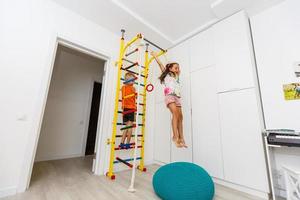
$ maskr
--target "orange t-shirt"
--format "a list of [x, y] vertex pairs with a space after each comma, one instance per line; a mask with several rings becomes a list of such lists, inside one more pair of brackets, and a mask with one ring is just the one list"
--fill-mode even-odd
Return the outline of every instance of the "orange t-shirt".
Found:
[[[122, 93], [122, 108], [125, 109], [123, 108], [132, 109], [136, 109], [136, 96], [131, 94], [135, 94], [135, 88], [131, 85], [123, 85], [121, 89]], [[129, 96], [127, 95], [131, 95], [133, 96], [124, 99], [124, 97]]]

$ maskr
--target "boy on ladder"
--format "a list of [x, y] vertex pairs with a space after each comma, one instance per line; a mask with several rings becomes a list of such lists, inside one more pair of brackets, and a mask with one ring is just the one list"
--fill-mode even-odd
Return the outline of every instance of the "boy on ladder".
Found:
[[[128, 128], [123, 131], [121, 142], [119, 146], [121, 148], [130, 148], [131, 144], [132, 143], [130, 143], [134, 125], [133, 124], [135, 116], [136, 106], [136, 91], [134, 86], [133, 86], [135, 78], [133, 74], [129, 72], [125, 74], [125, 79], [124, 84], [121, 89], [122, 93], [122, 98], [123, 118], [123, 124], [130, 128]], [[125, 144], [125, 141], [127, 137], [127, 144]]]

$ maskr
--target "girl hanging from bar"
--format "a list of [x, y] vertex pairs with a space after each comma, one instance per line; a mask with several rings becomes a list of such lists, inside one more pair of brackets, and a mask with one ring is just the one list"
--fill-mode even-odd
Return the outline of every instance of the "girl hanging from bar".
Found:
[[154, 58], [158, 64], [162, 72], [162, 73], [159, 78], [161, 83], [165, 85], [164, 93], [165, 95], [165, 103], [167, 107], [170, 111], [172, 115], [172, 124], [173, 136], [172, 140], [178, 148], [183, 147], [187, 148], [187, 145], [185, 143], [183, 132], [183, 118], [181, 106], [181, 100], [180, 87], [179, 78], [180, 72], [180, 68], [179, 64], [175, 62], [171, 63], [168, 63], [165, 67], [162, 63], [158, 58], [156, 53], [155, 52], [151, 52], [151, 54]]

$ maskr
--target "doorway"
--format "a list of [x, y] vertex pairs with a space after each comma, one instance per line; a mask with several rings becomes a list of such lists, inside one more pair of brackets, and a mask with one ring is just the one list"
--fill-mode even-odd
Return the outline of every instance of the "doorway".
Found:
[[[39, 138], [35, 162], [66, 159], [79, 157], [83, 157], [94, 154], [99, 123], [100, 107], [102, 83], [104, 74], [104, 69], [106, 61], [96, 57], [68, 47], [58, 44], [48, 95]], [[93, 166], [94, 159], [89, 159], [91, 171], [94, 171]], [[90, 89], [93, 83], [93, 90]]]
[[[37, 157], [37, 151], [40, 144], [41, 135], [42, 127], [42, 123], [45, 117], [46, 108], [51, 88], [50, 88], [53, 77], [55, 61], [57, 57], [57, 52], [59, 47], [63, 46], [84, 54], [97, 58], [103, 61], [103, 65], [104, 71], [102, 83], [102, 91], [99, 115], [99, 119], [96, 142], [95, 150], [96, 152], [94, 166], [95, 171], [93, 172], [97, 175], [101, 175], [104, 174], [105, 157], [101, 155], [107, 151], [106, 145], [105, 138], [102, 134], [107, 128], [107, 124], [105, 123], [107, 117], [104, 113], [104, 109], [109, 101], [107, 101], [109, 81], [105, 74], [110, 74], [110, 69], [108, 66], [110, 62], [110, 56], [103, 48], [95, 49], [93, 45], [89, 44], [81, 43], [80, 41], [75, 43], [70, 40], [55, 36], [57, 37], [53, 38], [53, 46], [49, 51], [49, 56], [52, 58], [48, 60], [48, 66], [45, 72], [45, 78], [43, 79], [42, 86], [43, 88], [40, 100], [38, 104], [36, 125], [33, 127], [33, 131], [32, 136], [28, 143], [24, 162], [20, 177], [20, 181], [18, 187], [18, 191], [24, 191], [29, 188], [31, 181], [33, 170], [34, 163], [38, 160]], [[82, 148], [83, 156], [85, 152], [85, 143], [84, 145], [84, 149]], [[87, 134], [87, 126], [85, 130]], [[84, 116], [87, 118], [90, 116]], [[86, 136], [85, 139], [86, 142]]]
[[94, 155], [95, 149], [96, 138], [97, 134], [98, 120], [100, 104], [101, 94], [102, 87], [102, 83], [96, 82], [94, 82], [93, 87], [92, 101], [91, 104], [89, 121], [88, 132], [86, 146], [85, 153], [86, 157], [88, 155]]

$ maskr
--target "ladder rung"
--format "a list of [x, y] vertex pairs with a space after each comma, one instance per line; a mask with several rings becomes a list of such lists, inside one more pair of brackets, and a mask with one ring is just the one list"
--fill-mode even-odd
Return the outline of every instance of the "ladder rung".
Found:
[[[139, 75], [139, 73], [133, 71], [128, 69], [126, 69], [122, 67], [120, 68], [123, 70], [129, 72], [136, 75]], [[142, 74], [140, 76], [142, 77], [146, 77]]]
[[[123, 58], [122, 60], [127, 62], [131, 64], [137, 63], [130, 60]], [[145, 68], [145, 66], [141, 65], [139, 65], [143, 68]]]
[[135, 97], [137, 95], [135, 94], [129, 94], [131, 95], [127, 95], [122, 98], [125, 99], [132, 97]]
[[[139, 105], [144, 106], [146, 104], [140, 103], [139, 104]], [[120, 102], [122, 102], [121, 98], [119, 101]]]
[[122, 114], [124, 115], [136, 112], [136, 109], [132, 109], [132, 110], [123, 111]]
[[135, 77], [133, 78], [132, 78], [128, 80], [122, 79], [124, 80], [120, 79], [125, 82], [122, 83], [125, 84], [126, 84], [130, 82], [133, 82], [139, 78]]
[[[141, 83], [134, 82], [134, 84], [139, 85], [144, 87], [145, 85]], [[125, 81], [125, 79], [123, 78], [119, 79], [122, 81]], [[126, 83], [124, 82], [123, 82], [124, 84]], [[129, 80], [128, 82], [130, 82]]]
[[132, 64], [136, 63], [127, 59], [123, 58], [122, 60]]
[[138, 48], [136, 48], [136, 49], [124, 55], [127, 57], [132, 54], [138, 51]]
[[[124, 135], [116, 135], [117, 138], [119, 138], [123, 136]], [[144, 135], [137, 135], [138, 137], [142, 137]], [[135, 135], [131, 135], [131, 137], [135, 137]]]
[[[117, 125], [127, 125], [124, 123], [117, 123]], [[136, 124], [134, 124], [132, 125], [135, 126], [130, 128], [135, 128], [136, 126]], [[143, 124], [138, 124], [138, 126], [143, 126]], [[123, 128], [125, 128], [124, 126]], [[129, 126], [128, 125], [128, 127], [129, 127]], [[122, 129], [121, 128], [121, 130], [122, 130]]]
[[116, 157], [116, 160], [126, 165], [131, 168], [133, 167], [133, 165], [129, 163], [125, 160], [122, 159], [118, 157]]
[[[119, 114], [123, 114], [123, 111], [118, 111]], [[141, 116], [145, 115], [143, 113], [139, 113], [140, 117]]]
[[[115, 150], [121, 150], [134, 149], [135, 147], [136, 146], [131, 146], [128, 148], [124, 148], [116, 147]], [[142, 148], [141, 144], [140, 146], [137, 146], [137, 148]]]
[[[121, 131], [124, 130], [132, 128], [135, 128], [137, 126], [134, 124], [130, 126], [126, 126], [120, 129]], [[123, 123], [120, 123], [120, 125], [123, 125]], [[118, 123], [117, 124], [118, 126]]]
[[137, 61], [136, 63], [130, 65], [125, 68], [122, 69], [127, 70], [133, 67], [138, 65]]
[[[125, 161], [125, 162], [132, 161], [134, 160], [134, 158], [124, 159], [125, 160], [119, 158], [120, 160]], [[114, 164], [116, 164], [116, 163], [120, 163], [121, 161], [120, 161], [117, 159], [117, 161], [114, 161]], [[139, 160], [142, 159], [142, 157], [137, 157], [136, 160]], [[117, 157], [118, 158], [118, 157]]]

